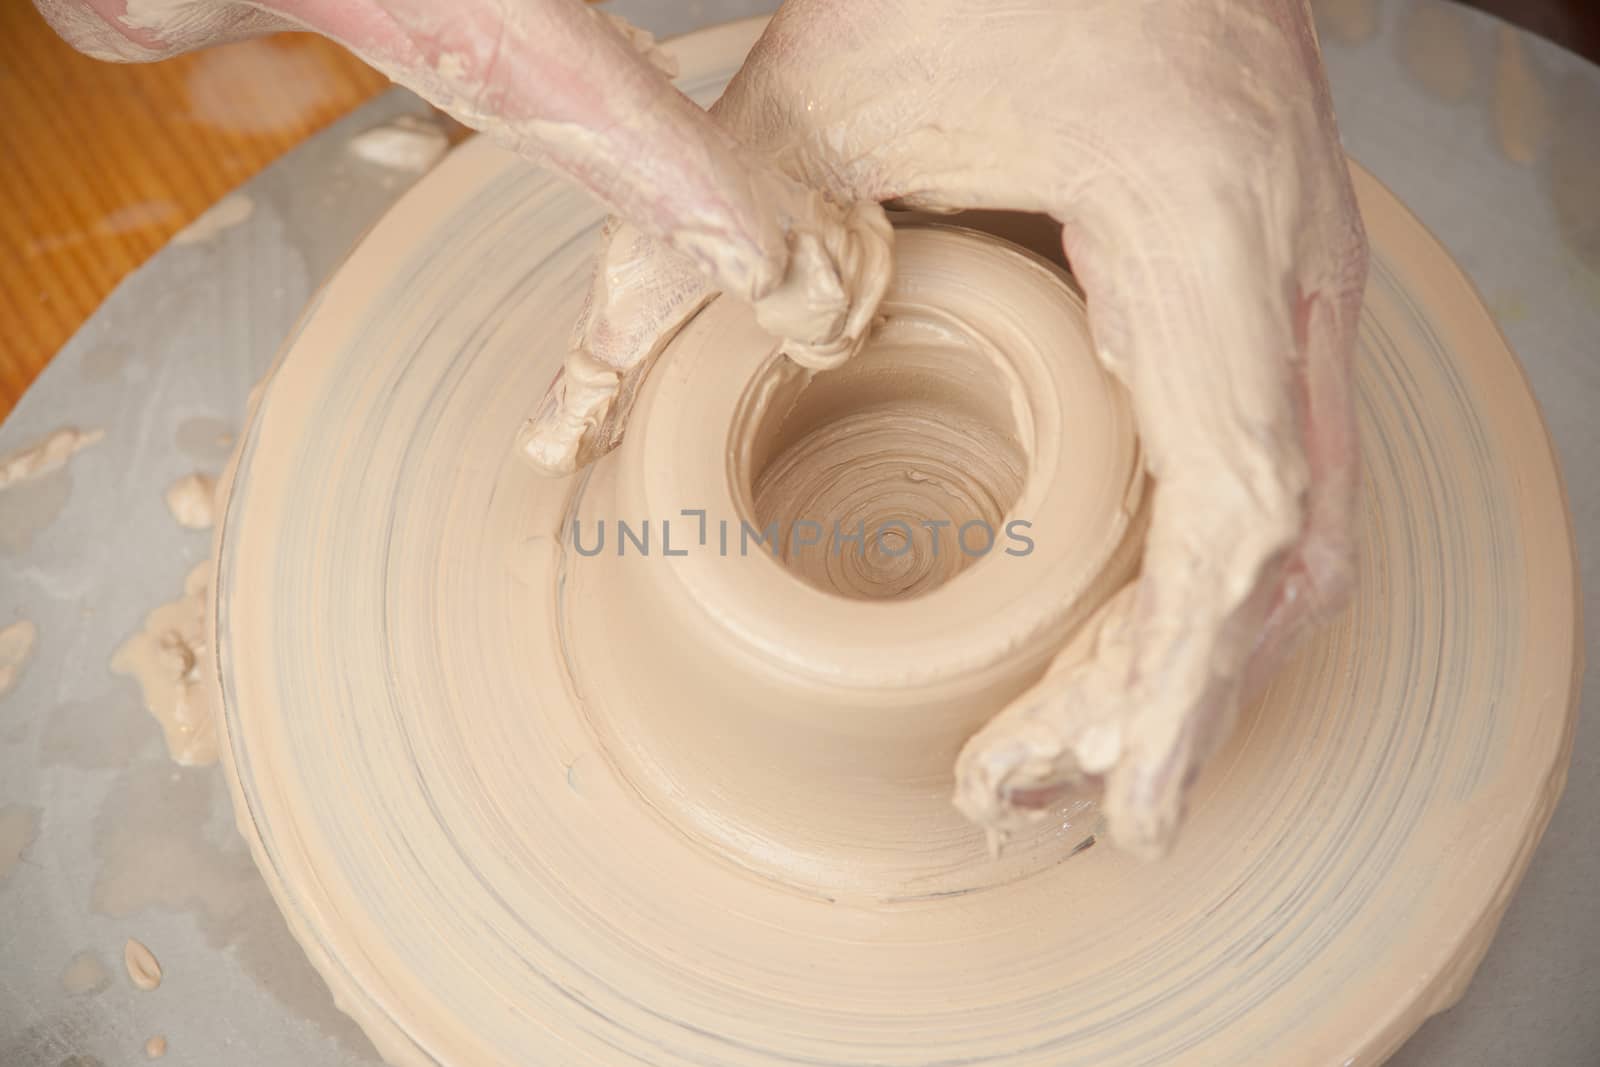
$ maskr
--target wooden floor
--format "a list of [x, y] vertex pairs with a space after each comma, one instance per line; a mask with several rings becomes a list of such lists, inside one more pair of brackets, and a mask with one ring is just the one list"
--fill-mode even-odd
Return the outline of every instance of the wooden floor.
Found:
[[0, 8], [0, 228], [0, 418], [9, 412], [30, 382], [123, 276], [160, 248], [170, 235], [299, 141], [388, 86], [387, 80], [327, 41], [300, 34], [228, 45], [154, 64], [116, 65], [78, 55], [52, 32], [27, 0], [5, 0]]
[[[79, 56], [53, 34], [26, 0], [5, 0], [0, 8], [0, 222], [0, 419], [9, 412], [33, 378], [118, 282], [204, 209], [293, 145], [386, 87], [386, 80], [331, 44], [300, 34], [225, 46], [151, 65], [114, 65]], [[1600, 61], [1600, 3], [1593, 0], [1474, 0], [1480, 6]]]

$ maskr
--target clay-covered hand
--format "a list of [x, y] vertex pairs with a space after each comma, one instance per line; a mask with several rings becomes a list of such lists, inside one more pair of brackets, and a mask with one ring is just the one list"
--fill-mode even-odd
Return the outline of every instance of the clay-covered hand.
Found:
[[[522, 439], [534, 463], [558, 473], [600, 454], [619, 440], [634, 391], [670, 332], [707, 299], [711, 284], [750, 296], [799, 360], [824, 367], [849, 354], [880, 297], [886, 233], [875, 203], [890, 200], [938, 210], [978, 207], [1042, 211], [1062, 220], [1064, 248], [1089, 299], [1096, 344], [1106, 365], [1129, 386], [1156, 490], [1143, 570], [1028, 691], [968, 742], [957, 767], [957, 803], [978, 822], [1000, 832], [1044, 814], [1050, 800], [1073, 787], [1098, 788], [1114, 840], [1151, 854], [1169, 844], [1190, 782], [1301, 628], [1336, 607], [1348, 583], [1357, 460], [1349, 365], [1366, 264], [1365, 246], [1305, 0], [1073, 0], [1000, 9], [956, 0], [787, 0], [709, 119], [678, 96], [663, 97], [659, 76], [600, 19], [563, 0], [445, 9], [424, 0], [272, 0], [273, 16], [328, 32], [467, 122], [525, 150], [542, 149], [632, 221], [614, 224], [567, 365]], [[263, 7], [216, 7], [213, 0], [89, 0], [118, 17], [115, 41], [96, 43], [73, 0], [54, 0], [53, 19], [78, 44], [103, 52], [180, 49], [220, 35], [260, 32]]]
[[[973, 819], [999, 833], [1040, 817], [1065, 790], [1098, 789], [1114, 841], [1145, 855], [1169, 846], [1190, 784], [1300, 630], [1337, 607], [1349, 584], [1357, 461], [1350, 364], [1366, 268], [1365, 242], [1308, 10], [1302, 0], [1077, 0], [999, 7], [956, 0], [788, 0], [712, 113], [745, 148], [841, 203], [895, 201], [931, 209], [992, 208], [1045, 212], [1062, 221], [1065, 252], [1087, 293], [1098, 354], [1130, 390], [1155, 491], [1142, 574], [1059, 656], [1044, 678], [972, 738], [958, 760], [956, 801]], [[648, 241], [624, 227], [611, 239], [574, 357], [525, 437], [531, 456], [557, 471], [614, 443], [633, 390], [664, 335], [704, 299], [695, 278], [660, 261]]]
[[641, 232], [673, 251], [675, 269], [753, 302], [762, 323], [800, 359], [823, 362], [846, 355], [860, 342], [883, 291], [872, 265], [888, 257], [889, 230], [877, 205], [840, 205], [784, 175], [745, 149], [669, 83], [670, 61], [645, 33], [576, 0], [35, 0], [45, 17], [74, 47], [100, 58], [127, 61], [158, 59], [200, 47], [287, 29], [309, 29], [337, 40], [375, 67], [462, 121], [518, 152], [554, 165], [580, 183]]

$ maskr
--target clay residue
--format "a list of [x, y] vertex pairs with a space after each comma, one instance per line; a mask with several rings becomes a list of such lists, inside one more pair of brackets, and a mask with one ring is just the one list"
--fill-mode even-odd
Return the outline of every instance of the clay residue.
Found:
[[37, 639], [37, 628], [30, 620], [21, 620], [0, 629], [0, 696], [4, 696], [15, 684], [24, 666], [30, 657]]
[[1472, 90], [1476, 72], [1465, 14], [1453, 4], [1437, 0], [1419, 0], [1404, 17], [1398, 42], [1402, 64], [1426, 91], [1446, 102], [1463, 101]]
[[116, 238], [122, 234], [163, 226], [178, 213], [178, 206], [170, 200], [156, 200], [124, 205], [95, 220], [92, 225], [64, 233], [48, 234], [30, 240], [24, 249], [25, 257], [30, 258], [53, 253], [82, 244]]
[[85, 354], [80, 365], [80, 373], [85, 382], [96, 384], [112, 380], [120, 375], [126, 363], [130, 350], [127, 345], [119, 341], [108, 341], [100, 344]]
[[123, 205], [98, 220], [97, 225], [110, 234], [116, 234], [163, 225], [180, 211], [176, 203], [165, 199]]
[[203, 462], [225, 458], [236, 437], [231, 424], [221, 419], [209, 416], [195, 416], [185, 419], [177, 428], [174, 439], [175, 444], [193, 459]]
[[0, 509], [0, 551], [14, 555], [27, 551], [40, 531], [50, 526], [65, 508], [71, 489], [67, 464], [77, 453], [101, 440], [105, 433], [101, 430], [81, 431], [73, 427], [64, 427], [37, 442], [0, 460], [0, 491], [5, 494]]
[[0, 495], [0, 553], [18, 557], [28, 551], [40, 533], [50, 527], [66, 508], [72, 485], [70, 469], [60, 469], [49, 475], [13, 486]]
[[224, 833], [219, 846], [206, 831], [214, 808], [225, 810], [226, 796], [208, 777], [180, 771], [176, 777], [165, 762], [142, 762], [131, 768], [107, 800], [95, 825], [94, 851], [102, 863], [91, 893], [91, 905], [97, 913], [120, 919], [154, 908], [194, 913], [209, 943], [224, 945], [244, 919], [248, 904], [260, 883], [242, 847]]
[[228, 195], [171, 238], [171, 243], [177, 245], [188, 245], [206, 242], [249, 219], [254, 212], [254, 202], [248, 195], [236, 192]]
[[205, 618], [209, 563], [195, 565], [185, 580], [183, 597], [152, 610], [141, 629], [117, 649], [110, 663], [113, 672], [131, 676], [139, 683], [145, 707], [162, 727], [171, 759], [182, 765], [207, 765], [217, 759], [217, 740], [209, 698], [198, 668], [206, 646]]
[[65, 427], [52, 433], [41, 441], [0, 459], [0, 491], [41, 477], [63, 467], [74, 455], [100, 441], [105, 432], [98, 429], [84, 432], [72, 427]]
[[155, 1035], [148, 1039], [145, 1045], [145, 1055], [150, 1059], [156, 1059], [165, 1055], [168, 1046], [167, 1039], [162, 1035]]
[[1557, 98], [1560, 102], [1556, 133], [1551, 142], [1550, 185], [1552, 199], [1560, 224], [1557, 230], [1580, 263], [1591, 273], [1592, 291], [1600, 301], [1600, 263], [1600, 139], [1595, 135], [1600, 129], [1600, 93], [1594, 86], [1592, 77], [1574, 72], [1562, 81]]
[[182, 477], [169, 486], [164, 496], [168, 509], [179, 525], [187, 529], [202, 530], [212, 528], [214, 517], [215, 478], [203, 473], [196, 472]]
[[221, 12], [210, 10], [192, 0], [126, 0], [123, 13], [118, 21], [125, 27], [165, 38], [180, 38], [197, 31], [219, 32], [227, 28], [227, 23]]
[[1376, 35], [1378, 27], [1377, 0], [1311, 0], [1317, 26], [1324, 39], [1351, 46], [1365, 43]]
[[21, 805], [9, 805], [0, 809], [0, 882], [5, 881], [13, 872], [32, 843], [36, 832], [38, 816], [38, 808]]
[[124, 962], [130, 981], [138, 988], [145, 991], [152, 991], [159, 987], [162, 979], [162, 969], [153, 952], [139, 940], [130, 938], [126, 943], [124, 949]]
[[1497, 48], [1492, 113], [1498, 143], [1506, 156], [1515, 162], [1527, 165], [1534, 162], [1548, 134], [1550, 118], [1546, 97], [1538, 72], [1532, 65], [1520, 32], [1507, 25], [1500, 25], [1497, 31]]
[[450, 147], [447, 132], [439, 124], [419, 115], [405, 114], [363, 132], [349, 141], [348, 150], [362, 160], [391, 169], [420, 174], [432, 167]]
[[676, 57], [660, 44], [652, 33], [634, 25], [621, 16], [599, 8], [593, 8], [594, 12], [615, 32], [624, 38], [635, 51], [645, 58], [648, 63], [669, 78], [677, 78], [681, 69]]
[[121, 775], [94, 820], [92, 848], [99, 865], [89, 896], [94, 913], [119, 920], [157, 911], [179, 915], [192, 922], [207, 947], [236, 963], [256, 987], [274, 997], [294, 1016], [305, 1019], [342, 1046], [348, 1062], [375, 1065], [380, 1062], [355, 1024], [337, 1010], [327, 989], [295, 943], [236, 829], [225, 784], [215, 773], [178, 769], [163, 759], [136, 762]]
[[208, 48], [196, 55], [187, 80], [190, 118], [215, 130], [238, 134], [264, 134], [300, 127], [315, 113], [330, 105], [337, 90], [332, 74], [317, 52], [294, 47], [284, 40], [257, 39]]
[[63, 988], [68, 994], [81, 995], [99, 992], [109, 984], [110, 974], [94, 950], [85, 950], [74, 956], [62, 973], [61, 982]]
[[38, 748], [38, 762], [45, 767], [67, 766], [88, 770], [117, 769], [126, 767], [134, 756], [153, 740], [154, 726], [149, 716], [141, 712], [124, 685], [83, 698], [63, 701], [50, 712], [43, 725]]

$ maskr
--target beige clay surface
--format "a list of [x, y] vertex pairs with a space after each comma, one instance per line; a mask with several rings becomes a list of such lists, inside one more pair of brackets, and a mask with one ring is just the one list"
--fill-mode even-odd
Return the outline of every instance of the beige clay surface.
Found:
[[[210, 639], [197, 642], [241, 827], [288, 922], [344, 1007], [395, 1064], [1377, 1063], [1459, 993], [1481, 955], [1559, 794], [1572, 735], [1577, 600], [1564, 497], [1544, 428], [1519, 369], [1469, 285], [1418, 223], [1364, 172], [1356, 180], [1375, 251], [1356, 372], [1365, 460], [1358, 587], [1350, 611], [1298, 653], [1200, 781], [1178, 848], [1153, 866], [1096, 846], [1093, 809], [1071, 805], [995, 858], [950, 802], [955, 751], [1133, 572], [1142, 533], [1143, 474], [1126, 398], [1091, 356], [1081, 302], [1056, 270], [982, 234], [903, 229], [884, 322], [848, 367], [815, 377], [780, 358], [747, 310], [715, 300], [676, 337], [642, 391], [623, 447], [589, 472], [551, 483], [513, 454], [521, 419], [549, 380], [584, 289], [597, 212], [559, 183], [476, 141], [449, 156], [372, 233], [325, 290], [257, 397], [217, 530]], [[883, 552], [843, 562], [792, 541], [741, 553], [742, 531], [794, 515], [871, 521], [886, 504], [924, 519], [1028, 519], [1035, 550], [1023, 556]], [[754, 36], [743, 24], [674, 43], [690, 89], [725, 79]], [[650, 554], [618, 539], [616, 521], [652, 525]]]

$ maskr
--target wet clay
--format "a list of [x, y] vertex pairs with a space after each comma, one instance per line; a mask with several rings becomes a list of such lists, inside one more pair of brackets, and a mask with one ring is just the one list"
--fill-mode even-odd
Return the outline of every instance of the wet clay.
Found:
[[0, 808], [0, 884], [14, 872], [32, 842], [36, 832], [38, 816], [38, 809], [21, 805], [8, 805]]
[[438, 161], [449, 147], [449, 136], [440, 124], [422, 116], [406, 114], [366, 130], [351, 139], [347, 147], [352, 154], [365, 161], [396, 170], [421, 174]]
[[138, 988], [145, 991], [152, 991], [158, 988], [162, 979], [162, 970], [155, 956], [147, 946], [135, 939], [129, 939], [124, 946], [124, 963], [130, 981]]
[[149, 613], [141, 630], [128, 638], [114, 653], [110, 665], [113, 672], [134, 677], [140, 688], [145, 708], [160, 723], [171, 758], [180, 764], [193, 766], [213, 763], [217, 755], [217, 740], [208, 692], [201, 680], [200, 665], [207, 641], [205, 613], [209, 564], [197, 564], [185, 579], [183, 596]]
[[1318, 28], [1329, 39], [1345, 45], [1359, 45], [1371, 40], [1378, 32], [1378, 0], [1311, 0]]
[[199, 472], [184, 476], [169, 486], [164, 495], [164, 500], [175, 521], [186, 529], [203, 530], [211, 528], [214, 518], [215, 478]]
[[[1144, 477], [1128, 398], [1094, 358], [1082, 299], [1058, 271], [980, 233], [917, 228], [898, 233], [899, 269], [865, 349], [840, 369], [816, 374], [772, 353], [755, 320], [732, 302], [713, 302], [672, 341], [667, 378], [639, 399], [640, 419], [612, 466], [595, 472], [570, 504], [552, 494], [552, 534], [573, 544], [558, 567], [566, 661], [606, 756], [656, 809], [690, 836], [802, 893], [880, 899], [969, 891], [1059, 859], [1089, 832], [1062, 810], [996, 865], [985, 862], [985, 836], [935, 790], [950, 781], [953, 754], [1006, 697], [1015, 695], [1066, 635], [1132, 576], [1143, 527]], [[653, 515], [656, 556], [639, 554], [620, 521]], [[774, 792], [812, 795], [806, 821], [769, 800]], [[666, 713], [654, 693], [699, 692], [705, 701]], [[921, 825], [929, 839], [916, 854], [900, 848], [905, 824]], [[533, 565], [523, 575], [535, 590], [555, 577]], [[649, 631], [668, 618], [682, 637], [664, 641]], [[637, 616], [611, 619], [606, 604], [635, 604]], [[735, 693], [762, 693], [749, 708]]]
[[1596, 197], [1595, 190], [1600, 187], [1600, 141], [1593, 136], [1593, 131], [1600, 126], [1600, 93], [1586, 80], [1574, 74], [1560, 80], [1553, 95], [1558, 104], [1555, 118], [1556, 132], [1551, 141], [1549, 188], [1561, 235], [1580, 270], [1584, 271], [1596, 300], [1600, 300], [1600, 197]]
[[254, 212], [254, 202], [247, 194], [235, 192], [225, 197], [171, 238], [171, 243], [177, 245], [200, 244], [214, 239], [222, 233], [239, 225], [248, 220]]
[[221, 419], [205, 416], [194, 416], [186, 419], [177, 426], [174, 436], [174, 443], [192, 459], [199, 462], [220, 461], [226, 458], [237, 439], [231, 424]]
[[1539, 73], [1534, 67], [1520, 33], [1508, 24], [1497, 27], [1492, 117], [1498, 143], [1506, 156], [1515, 162], [1526, 165], [1534, 164], [1552, 125], [1548, 101]]
[[97, 954], [92, 950], [85, 950], [74, 957], [63, 972], [61, 982], [63, 989], [70, 994], [83, 995], [102, 991], [109, 983], [111, 976]]
[[[352, 1064], [377, 1062], [369, 1044], [349, 1019], [338, 1012], [316, 972], [299, 956], [229, 815], [227, 788], [220, 775], [204, 770], [175, 769], [164, 754], [154, 759], [136, 759], [117, 775], [93, 822], [92, 852], [95, 862], [89, 905], [93, 914], [113, 921], [112, 928], [132, 931], [130, 924], [155, 913], [172, 916], [194, 929], [210, 952], [222, 954], [234, 962], [253, 987], [339, 1045], [344, 1059]], [[148, 722], [142, 711], [131, 712]]]
[[37, 639], [37, 626], [29, 620], [20, 620], [0, 629], [0, 697], [4, 696], [13, 687], [30, 657]]
[[46, 255], [77, 246], [115, 238], [122, 234], [166, 226], [181, 212], [177, 204], [166, 199], [128, 204], [96, 219], [91, 225], [74, 229], [64, 234], [49, 234], [30, 239], [24, 249], [26, 255], [30, 257]]
[[[210, 47], [198, 53], [187, 74], [188, 119], [219, 132], [247, 136], [282, 136], [285, 129], [300, 128], [317, 113], [328, 114], [332, 101], [338, 99], [339, 85], [327, 66], [312, 49], [284, 48], [279, 42], [259, 38]], [[153, 17], [148, 9], [163, 7], [164, 0], [151, 4], [130, 0], [127, 18], [132, 22]], [[206, 19], [212, 10], [181, 3], [188, 19]]]
[[[1125, 398], [1096, 361], [1070, 280], [992, 238], [931, 228], [899, 233], [900, 274], [857, 366], [816, 374], [785, 360], [748, 312], [720, 299], [705, 306], [661, 352], [618, 451], [585, 473], [551, 483], [512, 453], [529, 401], [543, 392], [585, 291], [598, 212], [550, 178], [475, 141], [443, 160], [351, 255], [260, 391], [230, 475], [213, 585], [219, 628], [205, 658], [241, 832], [307, 955], [390, 1062], [541, 1063], [556, 1040], [567, 1064], [1187, 1062], [1375, 1062], [1456, 995], [1476, 964], [1559, 794], [1573, 723], [1576, 590], [1571, 541], [1551, 450], [1521, 373], [1462, 277], [1410, 216], [1364, 173], [1356, 181], [1376, 249], [1357, 376], [1365, 468], [1359, 586], [1350, 612], [1299, 653], [1196, 785], [1192, 816], [1171, 858], [1146, 867], [1096, 843], [1094, 809], [1064, 804], [994, 862], [979, 831], [951, 807], [954, 759], [966, 737], [1071, 641], [1094, 644], [1083, 617], [1122, 589], [1136, 562], [1148, 492]], [[920, 519], [1033, 521], [1031, 554], [934, 560], [932, 537], [843, 563], [784, 533], [787, 518], [872, 524], [887, 493]], [[734, 28], [679, 53], [688, 79], [731, 70], [750, 42]]]
[[1476, 66], [1465, 14], [1444, 0], [1415, 0], [1404, 16], [1397, 42], [1402, 63], [1419, 85], [1433, 95], [1446, 102], [1458, 102], [1466, 99], [1472, 92], [1476, 78]]
[[76, 454], [100, 441], [105, 433], [101, 430], [81, 431], [71, 426], [58, 430], [33, 445], [0, 459], [0, 491], [42, 476], [62, 467]]

